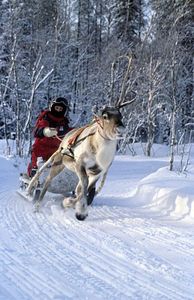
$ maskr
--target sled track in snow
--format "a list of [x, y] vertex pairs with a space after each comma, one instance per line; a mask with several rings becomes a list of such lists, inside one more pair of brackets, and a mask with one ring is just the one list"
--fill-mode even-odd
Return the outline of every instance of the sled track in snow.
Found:
[[[46, 299], [109, 299], [113, 300], [124, 299], [155, 299], [192, 300], [194, 295], [193, 278], [174, 263], [155, 250], [160, 245], [165, 251], [170, 251], [172, 243], [177, 254], [189, 264], [192, 260], [193, 243], [185, 246], [183, 238], [174, 230], [165, 227], [160, 230], [148, 220], [135, 217], [129, 209], [106, 206], [97, 206], [90, 209], [90, 217], [84, 222], [80, 222], [75, 219], [73, 212], [64, 212], [60, 207], [59, 203], [48, 209], [43, 208], [41, 213], [33, 213], [32, 204], [25, 201], [5, 187], [1, 192], [2, 206], [0, 213], [1, 226], [4, 233], [9, 232], [9, 241], [5, 240], [1, 248], [1, 255], [0, 259], [3, 276], [0, 282], [1, 299], [5, 300], [20, 299]], [[171, 236], [171, 244], [165, 237]]]

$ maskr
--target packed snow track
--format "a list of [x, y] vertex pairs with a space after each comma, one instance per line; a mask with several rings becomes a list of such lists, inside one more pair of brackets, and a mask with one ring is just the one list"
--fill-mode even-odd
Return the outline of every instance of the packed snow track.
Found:
[[134, 300], [138, 299], [157, 300], [194, 300], [194, 247], [193, 224], [179, 221], [169, 217], [162, 212], [158, 213], [151, 212], [148, 205], [138, 205], [138, 199], [134, 200], [134, 194], [140, 180], [158, 169], [167, 165], [166, 161], [161, 159], [149, 160], [130, 157], [117, 156], [112, 166], [103, 191], [95, 200], [93, 205], [89, 210], [89, 217], [83, 222], [76, 221], [73, 210], [64, 211], [61, 207], [61, 197], [50, 194], [46, 196], [40, 213], [34, 213], [32, 204], [22, 199], [16, 193], [18, 182], [18, 170], [14, 165], [14, 161], [0, 157], [1, 168], [0, 181], [0, 233], [1, 237], [0, 252], [0, 300], [26, 300], [35, 299], [46, 300], [87, 299]]

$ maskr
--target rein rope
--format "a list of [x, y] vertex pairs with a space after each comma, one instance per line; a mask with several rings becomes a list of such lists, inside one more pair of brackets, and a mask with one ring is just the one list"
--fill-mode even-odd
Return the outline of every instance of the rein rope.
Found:
[[57, 135], [53, 137], [57, 138], [59, 141], [63, 142], [61, 141], [64, 140]]
[[[92, 122], [91, 124], [87, 124], [86, 126], [79, 128], [77, 130], [74, 134], [68, 141], [68, 148], [75, 145], [76, 143], [76, 141], [79, 136], [85, 129], [86, 128], [87, 128], [92, 125], [94, 124]], [[63, 140], [63, 138], [62, 138], [57, 135], [53, 136], [53, 138], [55, 138], [62, 142]], [[81, 141], [88, 137], [89, 136], [95, 134], [93, 133], [94, 134], [89, 134], [89, 135], [85, 137], [78, 141]]]

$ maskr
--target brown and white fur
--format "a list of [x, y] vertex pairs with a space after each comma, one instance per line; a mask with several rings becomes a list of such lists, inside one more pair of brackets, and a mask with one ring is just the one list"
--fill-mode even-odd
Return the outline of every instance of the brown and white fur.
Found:
[[63, 207], [75, 207], [76, 217], [79, 220], [83, 220], [88, 216], [87, 205], [87, 194], [90, 189], [95, 186], [96, 182], [106, 174], [114, 158], [115, 152], [116, 152], [117, 140], [122, 134], [124, 130], [124, 126], [122, 122], [122, 117], [118, 108], [106, 107], [101, 114], [92, 125], [86, 126], [77, 139], [74, 145], [71, 146], [71, 151], [69, 151], [69, 139], [73, 137], [77, 129], [75, 129], [68, 133], [63, 139], [59, 148], [37, 173], [30, 183], [28, 190], [29, 194], [31, 192], [34, 185], [37, 181], [41, 173], [50, 162], [52, 163], [50, 173], [46, 179], [41, 193], [39, 198], [38, 203], [42, 200], [52, 179], [62, 171], [65, 167], [76, 173], [79, 180], [75, 191], [76, 197], [71, 197], [63, 199]]

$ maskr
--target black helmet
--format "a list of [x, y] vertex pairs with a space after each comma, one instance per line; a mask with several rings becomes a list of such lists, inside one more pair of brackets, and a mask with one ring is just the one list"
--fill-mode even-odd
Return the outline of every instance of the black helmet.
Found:
[[[69, 109], [69, 107], [68, 100], [66, 98], [62, 97], [60, 97], [53, 99], [51, 102], [50, 107], [50, 111], [51, 111], [53, 115], [60, 116], [66, 115]], [[60, 112], [58, 112], [55, 110], [55, 106], [60, 106], [64, 109]]]
[[51, 106], [55, 104], [63, 106], [67, 108], [68, 108], [69, 104], [68, 105], [68, 100], [66, 98], [62, 97], [58, 97], [58, 98], [53, 99], [51, 103]]

